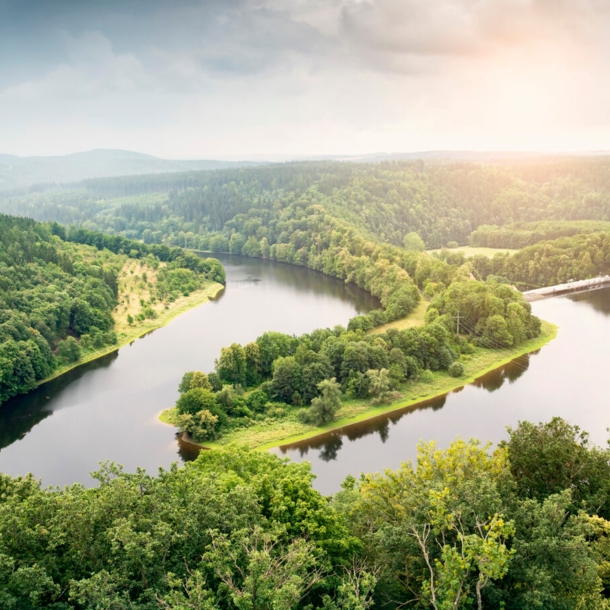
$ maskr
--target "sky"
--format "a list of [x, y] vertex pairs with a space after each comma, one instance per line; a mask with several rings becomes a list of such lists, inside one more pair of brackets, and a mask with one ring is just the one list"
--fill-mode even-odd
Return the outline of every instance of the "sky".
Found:
[[56, 155], [97, 148], [121, 148], [169, 158], [235, 159], [435, 150], [589, 151], [610, 149], [610, 0], [104, 0], [0, 0], [0, 152], [21, 155]]

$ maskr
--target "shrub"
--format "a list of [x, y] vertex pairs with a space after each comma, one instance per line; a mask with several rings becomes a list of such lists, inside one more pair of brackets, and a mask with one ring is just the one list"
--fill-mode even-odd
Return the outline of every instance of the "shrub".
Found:
[[58, 344], [58, 355], [65, 363], [73, 363], [79, 361], [81, 358], [81, 352], [79, 344], [73, 337], [69, 336]]
[[311, 420], [315, 425], [320, 426], [334, 421], [335, 415], [340, 407], [340, 397], [341, 393], [340, 386], [334, 378], [321, 381], [317, 387], [322, 394], [312, 400], [310, 410], [311, 416]]
[[438, 309], [435, 308], [430, 306], [427, 310], [425, 316], [425, 322], [426, 324], [430, 324], [434, 322], [439, 317], [439, 313]]
[[461, 377], [464, 373], [464, 367], [462, 363], [458, 362], [454, 362], [448, 367], [448, 372], [451, 377], [456, 377], [454, 378]]
[[388, 374], [388, 370], [384, 368], [379, 370], [375, 369], [371, 369], [366, 372], [366, 374], [369, 379], [369, 394], [372, 398], [372, 405], [378, 405], [386, 402], [387, 396], [390, 389], [390, 380]]
[[264, 409], [269, 397], [265, 392], [260, 389], [257, 389], [250, 393], [246, 400], [248, 408], [254, 412], [262, 412]]
[[195, 388], [187, 391], [181, 395], [176, 404], [177, 409], [180, 414], [187, 414], [194, 415], [202, 410], [207, 410], [213, 412], [217, 406], [216, 396], [209, 390], [202, 388]]
[[311, 415], [309, 409], [305, 408], [301, 408], [297, 413], [297, 417], [298, 421], [304, 424], [308, 424], [311, 423]]
[[419, 377], [420, 381], [424, 382], [425, 383], [430, 383], [434, 381], [434, 376], [432, 372], [427, 369], [422, 371]]
[[178, 425], [181, 431], [188, 433], [195, 442], [202, 442], [208, 440], [213, 440], [217, 435], [219, 418], [209, 411], [204, 409], [193, 415], [189, 414], [180, 415], [178, 421]]

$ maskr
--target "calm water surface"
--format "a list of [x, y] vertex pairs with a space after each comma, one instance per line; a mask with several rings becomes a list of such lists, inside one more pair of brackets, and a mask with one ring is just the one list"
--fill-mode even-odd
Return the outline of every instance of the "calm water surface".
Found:
[[[124, 464], [129, 472], [141, 465], [150, 472], [193, 455], [177, 445], [174, 429], [157, 421], [158, 412], [176, 402], [178, 381], [186, 370], [212, 370], [220, 349], [234, 341], [246, 343], [268, 330], [299, 334], [316, 328], [345, 322], [357, 312], [365, 312], [376, 306], [376, 302], [362, 291], [308, 270], [263, 261], [226, 257], [227, 288], [217, 300], [187, 312], [164, 327], [104, 358], [84, 366], [0, 408], [0, 471], [15, 475], [32, 472], [46, 484], [92, 483], [88, 473], [96, 469], [100, 461], [109, 459]], [[434, 439], [444, 448], [457, 436], [497, 442], [506, 437], [506, 426], [515, 426], [519, 420], [543, 421], [557, 414], [589, 431], [594, 443], [605, 444], [610, 423], [608, 380], [610, 373], [610, 288], [533, 303], [535, 314], [560, 326], [558, 337], [535, 354], [521, 358], [448, 395], [305, 442], [275, 450], [296, 460], [309, 460], [317, 477], [315, 485], [325, 493], [336, 492], [345, 476], [397, 467], [401, 462], [415, 458], [418, 441]]]
[[280, 454], [296, 460], [309, 460], [317, 477], [315, 486], [325, 493], [335, 493], [346, 476], [398, 467], [400, 463], [416, 457], [416, 444], [421, 440], [437, 440], [440, 447], [445, 447], [457, 436], [498, 442], [506, 437], [506, 426], [515, 426], [519, 420], [544, 421], [558, 415], [588, 431], [595, 444], [606, 445], [610, 421], [610, 288], [591, 292], [539, 301], [532, 304], [536, 315], [560, 326], [558, 337], [535, 354], [523, 357], [481, 378], [474, 384], [411, 408], [346, 428], [316, 439], [277, 450]]
[[166, 468], [183, 457], [176, 441], [174, 429], [159, 422], [157, 417], [161, 410], [173, 405], [178, 395], [177, 387], [182, 374], [189, 370], [211, 371], [221, 348], [234, 342], [247, 343], [268, 330], [299, 334], [318, 328], [344, 324], [355, 315], [378, 306], [378, 302], [363, 291], [309, 270], [281, 264], [238, 257], [222, 257], [227, 273], [227, 288], [214, 302], [204, 304], [178, 317], [165, 327], [157, 330], [112, 354], [75, 370], [23, 397], [16, 398], [0, 406], [0, 471], [17, 476], [31, 471], [47, 485], [62, 485], [77, 482], [92, 484], [89, 473], [97, 469], [99, 461], [110, 460], [123, 464], [129, 472], [140, 466], [154, 474], [159, 466]]

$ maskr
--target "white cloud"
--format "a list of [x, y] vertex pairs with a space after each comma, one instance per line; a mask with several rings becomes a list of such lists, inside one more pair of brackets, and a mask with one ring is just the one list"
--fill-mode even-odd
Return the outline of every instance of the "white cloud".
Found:
[[57, 34], [63, 58], [42, 77], [31, 77], [0, 90], [0, 114], [11, 119], [0, 123], [0, 141], [5, 151], [25, 154], [63, 152], [96, 147], [123, 147], [170, 157], [238, 156], [257, 152], [323, 154], [442, 148], [608, 148], [610, 133], [610, 76], [607, 72], [610, 44], [610, 2], [603, 0], [208, 0], [200, 2], [162, 3], [154, 10], [124, 2], [119, 15], [110, 13], [85, 29], [82, 21], [66, 19]]

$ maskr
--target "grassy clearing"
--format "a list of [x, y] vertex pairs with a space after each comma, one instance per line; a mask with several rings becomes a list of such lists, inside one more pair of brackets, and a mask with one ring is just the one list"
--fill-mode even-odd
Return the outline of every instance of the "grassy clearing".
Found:
[[[298, 408], [290, 408], [284, 418], [258, 421], [251, 426], [232, 431], [213, 443], [206, 443], [204, 447], [211, 448], [225, 447], [229, 445], [245, 445], [249, 447], [264, 450], [311, 438], [342, 427], [359, 422], [393, 411], [416, 405], [424, 400], [434, 398], [471, 383], [483, 375], [523, 355], [537, 350], [556, 337], [558, 327], [543, 320], [541, 336], [527, 342], [517, 349], [489, 350], [479, 349], [472, 355], [461, 357], [465, 372], [462, 378], [454, 378], [443, 372], [434, 373], [434, 380], [429, 383], [419, 381], [407, 383], [402, 389], [400, 399], [388, 405], [372, 407], [369, 402], [361, 400], [346, 400], [339, 411], [335, 422], [326, 426], [318, 427], [300, 423], [297, 418]], [[167, 409], [159, 418], [172, 426], [176, 413], [174, 409]]]
[[409, 328], [423, 325], [426, 311], [429, 305], [429, 301], [422, 299], [416, 309], [409, 315], [403, 318], [375, 328], [376, 329], [371, 330], [369, 334], [376, 334], [383, 333], [392, 328], [399, 330], [403, 330]]
[[[144, 302], [149, 303], [156, 280], [157, 271], [142, 261], [126, 258], [119, 276], [119, 287], [118, 304], [112, 313], [115, 324], [114, 329], [117, 334], [117, 343], [94, 351], [86, 352], [80, 361], [58, 369], [49, 377], [41, 381], [37, 385], [45, 383], [81, 365], [99, 358], [115, 351], [121, 347], [150, 332], [165, 325], [179, 315], [213, 298], [223, 289], [223, 285], [213, 282], [209, 282], [201, 289], [193, 292], [188, 296], [182, 296], [173, 302], [158, 302], [149, 306], [157, 313], [155, 318], [150, 318], [140, 321], [134, 318], [142, 309], [141, 298]], [[134, 320], [131, 326], [128, 321], [128, 315], [132, 316]], [[145, 273], [147, 281], [143, 279]], [[160, 267], [165, 264], [161, 262]]]
[[[463, 246], [461, 247], [449, 249], [449, 252], [463, 252], [467, 258], [477, 255], [482, 255], [491, 258], [498, 253], [514, 253], [518, 251], [517, 249], [495, 248], [479, 247]], [[437, 250], [429, 250], [428, 253], [441, 252], [438, 248]]]

